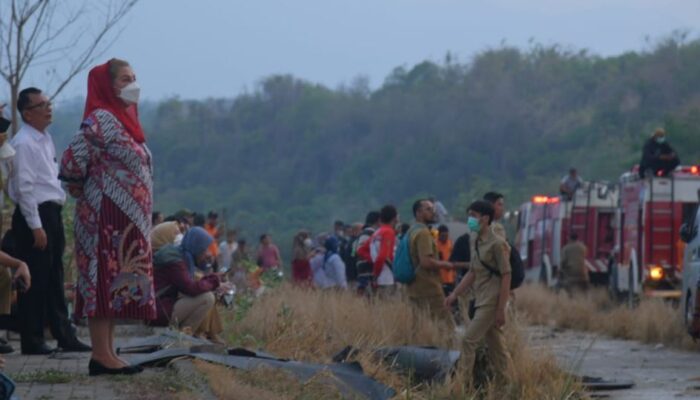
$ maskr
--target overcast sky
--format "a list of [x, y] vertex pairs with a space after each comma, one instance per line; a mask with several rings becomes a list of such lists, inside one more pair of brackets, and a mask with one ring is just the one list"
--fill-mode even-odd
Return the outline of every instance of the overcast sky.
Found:
[[[337, 0], [140, 0], [124, 23], [125, 29], [103, 59], [115, 56], [129, 60], [134, 67], [145, 98], [155, 100], [174, 95], [184, 98], [231, 97], [247, 89], [253, 89], [260, 78], [277, 73], [290, 73], [301, 78], [334, 87], [359, 75], [368, 76], [372, 87], [377, 87], [394, 67], [402, 65], [410, 66], [426, 59], [440, 61], [449, 50], [461, 61], [469, 61], [474, 54], [486, 48], [499, 46], [501, 41], [527, 49], [530, 38], [542, 44], [560, 44], [575, 49], [586, 48], [599, 55], [615, 55], [626, 51], [649, 49], [646, 37], [657, 40], [677, 29], [689, 30], [693, 38], [698, 37], [700, 17], [700, 0]], [[85, 94], [87, 72], [77, 77], [63, 94], [66, 98]], [[26, 79], [25, 84], [44, 85], [42, 72], [36, 71]]]

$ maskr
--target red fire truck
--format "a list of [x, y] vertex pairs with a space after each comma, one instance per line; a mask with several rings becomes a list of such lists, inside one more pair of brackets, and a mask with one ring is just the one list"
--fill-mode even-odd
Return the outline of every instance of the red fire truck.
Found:
[[522, 205], [518, 211], [516, 243], [525, 266], [527, 279], [545, 281], [550, 287], [556, 284], [556, 272], [560, 263], [560, 250], [568, 241], [571, 233], [575, 232], [588, 249], [586, 263], [592, 283], [607, 284], [609, 260], [614, 247], [614, 224], [618, 201], [617, 186], [602, 182], [585, 182], [570, 199], [565, 200], [560, 197], [534, 196], [531, 201]]
[[698, 190], [700, 186], [700, 169], [696, 166], [681, 166], [667, 176], [656, 176], [640, 179], [636, 169], [622, 175], [618, 184], [595, 182], [585, 183], [570, 200], [565, 201], [558, 197], [536, 196], [519, 208], [516, 242], [525, 266], [527, 279], [543, 281], [554, 287], [560, 259], [560, 250], [566, 243], [571, 232], [576, 232], [588, 249], [587, 265], [592, 283], [608, 284], [611, 292], [619, 296], [628, 295], [630, 299], [639, 294], [650, 296], [676, 299], [680, 297], [684, 244], [680, 239], [679, 230], [684, 221], [688, 221], [698, 205]]
[[636, 170], [621, 175], [620, 181], [620, 204], [616, 218], [616, 252], [610, 276], [610, 287], [612, 292], [619, 295], [628, 294], [630, 298], [640, 293], [646, 296], [679, 299], [681, 294], [683, 256], [686, 245], [681, 241], [679, 232], [682, 224], [690, 219], [697, 207], [700, 184], [700, 171], [697, 166], [681, 166], [667, 176], [651, 176], [640, 179]]

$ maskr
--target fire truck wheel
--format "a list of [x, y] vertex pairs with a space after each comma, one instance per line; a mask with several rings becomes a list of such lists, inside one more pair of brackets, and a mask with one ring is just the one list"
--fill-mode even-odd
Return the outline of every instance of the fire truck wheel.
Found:
[[617, 275], [618, 271], [615, 265], [611, 263], [609, 266], [608, 290], [609, 297], [613, 302], [618, 303], [622, 302], [623, 298], [621, 293], [619, 291], [617, 285], [618, 281], [617, 280]]
[[694, 307], [691, 303], [692, 303], [692, 295], [690, 291], [688, 291], [688, 292], [685, 299], [684, 316], [684, 323], [686, 328], [689, 329], [691, 325], [693, 317], [693, 313]]

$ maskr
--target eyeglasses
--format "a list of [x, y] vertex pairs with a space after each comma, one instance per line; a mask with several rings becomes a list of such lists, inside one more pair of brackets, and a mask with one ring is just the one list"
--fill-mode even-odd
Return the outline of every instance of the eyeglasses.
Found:
[[46, 109], [50, 108], [52, 106], [52, 102], [50, 101], [43, 101], [39, 103], [31, 106], [26, 107], [25, 110], [29, 110], [37, 108]]

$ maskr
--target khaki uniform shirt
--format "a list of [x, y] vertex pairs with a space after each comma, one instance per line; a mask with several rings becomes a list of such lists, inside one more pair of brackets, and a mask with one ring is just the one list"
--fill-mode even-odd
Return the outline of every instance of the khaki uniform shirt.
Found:
[[506, 231], [504, 227], [501, 223], [493, 221], [491, 225], [491, 229], [493, 233], [500, 237], [504, 240], [507, 240], [507, 236]]
[[586, 272], [585, 258], [587, 250], [585, 245], [580, 241], [575, 241], [569, 243], [562, 248], [561, 255], [561, 275], [560, 277], [562, 284], [578, 283], [583, 282], [587, 282], [588, 278]]
[[[511, 267], [509, 261], [510, 250], [508, 245], [505, 240], [494, 233], [492, 229], [489, 229], [485, 238], [481, 239], [476, 234], [471, 240], [471, 253], [472, 251], [471, 267], [476, 276], [473, 288], [477, 307], [486, 306], [495, 306], [498, 304], [501, 282], [501, 277], [490, 272], [483, 264], [486, 263], [492, 268], [500, 272], [501, 276], [511, 273]], [[478, 245], [478, 253], [476, 249]]]
[[407, 290], [408, 296], [412, 298], [444, 297], [444, 294], [439, 273], [439, 269], [426, 269], [420, 266], [420, 260], [421, 256], [437, 259], [438, 255], [436, 244], [434, 239], [428, 228], [423, 224], [418, 224], [409, 237], [409, 251], [412, 262], [416, 270], [416, 277], [415, 281], [408, 285]]

